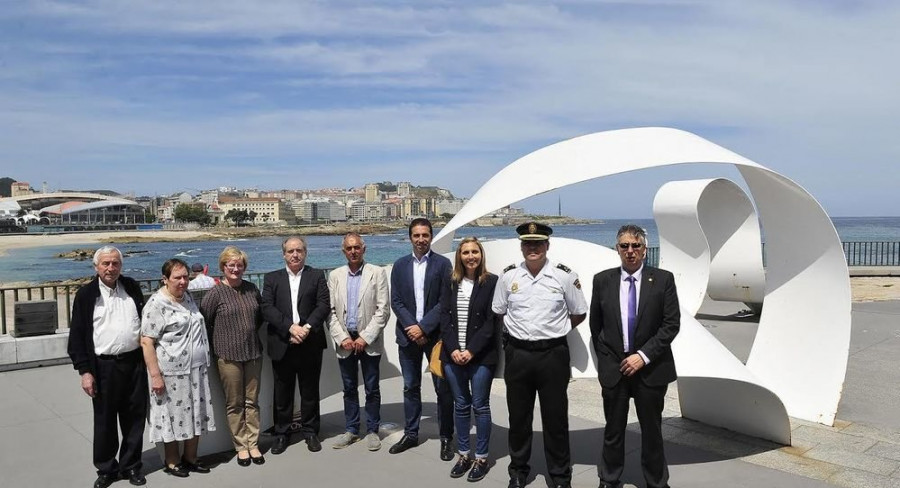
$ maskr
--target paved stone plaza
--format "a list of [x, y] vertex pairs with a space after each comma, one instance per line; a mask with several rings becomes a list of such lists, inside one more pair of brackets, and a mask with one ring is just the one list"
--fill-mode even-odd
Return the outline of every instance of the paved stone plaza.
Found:
[[[833, 428], [792, 419], [793, 446], [782, 446], [680, 418], [676, 388], [670, 388], [663, 425], [674, 488], [739, 487], [900, 487], [900, 370], [895, 363], [900, 355], [900, 301], [854, 304], [850, 360], [841, 404]], [[397, 376], [382, 381], [385, 448], [372, 454], [361, 443], [339, 451], [329, 448], [344, 428], [339, 393], [323, 400], [323, 451], [310, 454], [302, 442], [292, 445], [283, 456], [268, 455], [265, 466], [239, 467], [231, 456], [211, 456], [206, 459], [215, 466], [211, 474], [175, 479], [163, 473], [157, 452], [147, 442], [144, 457], [149, 487], [254, 487], [290, 483], [299, 486], [334, 486], [456, 487], [469, 486], [464, 479], [451, 479], [448, 475], [452, 463], [439, 461], [433, 392], [423, 386], [425, 404], [421, 446], [399, 455], [389, 455], [386, 448], [400, 436], [396, 426], [402, 423], [402, 384]], [[0, 487], [89, 487], [96, 477], [91, 462], [91, 406], [79, 387], [78, 377], [68, 364], [0, 373]], [[596, 487], [599, 450], [603, 424], [598, 381], [580, 378], [570, 383], [570, 422], [575, 488]], [[698, 317], [738, 358], [747, 359], [755, 330], [753, 321], [729, 317], [736, 310], [733, 304], [706, 303]], [[494, 428], [490, 452], [494, 465], [481, 487], [506, 487], [508, 457], [506, 445], [507, 420], [503, 381], [494, 382], [492, 405]], [[636, 419], [631, 420], [625, 476], [626, 487], [644, 486], [640, 471], [640, 439]], [[530, 487], [546, 487], [539, 420], [537, 422]], [[129, 486], [126, 480], [112, 486]], [[271, 440], [264, 436], [264, 448]]]

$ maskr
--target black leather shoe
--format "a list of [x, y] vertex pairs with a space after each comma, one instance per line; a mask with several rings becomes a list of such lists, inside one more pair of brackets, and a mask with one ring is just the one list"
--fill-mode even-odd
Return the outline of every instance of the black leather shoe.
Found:
[[389, 449], [389, 454], [398, 454], [403, 452], [418, 445], [418, 439], [410, 437], [411, 436], [404, 435], [400, 440]]
[[444, 461], [451, 461], [453, 458], [452, 443], [452, 439], [445, 439], [441, 439], [440, 455], [440, 459]]
[[251, 462], [251, 457], [243, 458], [238, 457], [237, 460], [237, 464], [242, 467], [245, 467], [250, 466]]
[[182, 458], [181, 466], [185, 469], [190, 472], [204, 474], [210, 473], [210, 469], [201, 463], [199, 459], [192, 463]]
[[172, 467], [168, 466], [164, 467], [163, 472], [170, 475], [181, 478], [185, 478], [189, 476], [188, 471], [183, 465], [179, 464]]
[[92, 487], [97, 488], [107, 488], [113, 484], [114, 482], [118, 480], [118, 476], [114, 475], [106, 474], [100, 474]]
[[279, 435], [275, 437], [275, 441], [271, 449], [271, 453], [274, 455], [279, 455], [283, 453], [287, 448], [288, 444], [288, 440], [287, 435]]
[[460, 455], [456, 463], [451, 470], [450, 475], [451, 478], [457, 478], [461, 477], [467, 473], [472, 466], [473, 459], [467, 455]]
[[128, 479], [130, 484], [136, 486], [142, 486], [146, 484], [146, 479], [144, 475], [139, 470], [135, 469], [136, 470], [127, 470], [121, 474], [121, 479]]
[[487, 458], [481, 458], [475, 460], [469, 473], [466, 481], [475, 482], [479, 481], [484, 478], [489, 470], [488, 462]]
[[259, 457], [254, 457], [251, 455], [250, 459], [254, 465], [261, 465], [265, 463], [266, 461], [264, 456], [263, 455], [257, 456]]
[[526, 484], [526, 480], [523, 478], [515, 477], [511, 477], [508, 486], [508, 488], [525, 488]]
[[316, 434], [306, 437], [307, 448], [311, 452], [317, 452], [321, 451], [321, 444]]
[[554, 488], [571, 488], [571, 486], [570, 482], [557, 482], [554, 486]]

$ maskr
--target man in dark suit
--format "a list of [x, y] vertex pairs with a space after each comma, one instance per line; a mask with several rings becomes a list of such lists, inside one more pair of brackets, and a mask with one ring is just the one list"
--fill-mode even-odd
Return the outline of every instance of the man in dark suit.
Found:
[[[442, 313], [442, 302], [449, 300], [452, 265], [448, 259], [431, 251], [432, 225], [426, 218], [412, 219], [409, 228], [409, 236], [413, 250], [412, 254], [402, 257], [395, 262], [391, 274], [391, 298], [392, 308], [396, 316], [396, 341], [399, 347], [399, 358], [404, 384], [404, 401], [405, 425], [403, 438], [390, 448], [389, 453], [396, 454], [418, 445], [418, 433], [422, 407], [421, 398], [422, 356], [428, 357], [439, 338], [441, 321], [446, 317]], [[446, 461], [453, 460], [452, 442], [453, 430], [453, 401], [449, 386], [442, 378], [432, 375], [438, 403], [438, 421], [441, 439], [440, 458]]]
[[[141, 471], [142, 459], [143, 435], [148, 406], [148, 389], [146, 369], [140, 345], [140, 319], [144, 301], [142, 290], [135, 280], [121, 275], [122, 255], [116, 247], [103, 246], [94, 253], [93, 260], [97, 274], [90, 282], [79, 289], [75, 295], [67, 349], [75, 368], [81, 376], [81, 388], [92, 400], [94, 416], [93, 459], [99, 475], [93, 488], [106, 488], [119, 478], [128, 479], [132, 485], [140, 486], [147, 482]], [[118, 427], [122, 429], [122, 442], [119, 450]]]
[[634, 398], [642, 436], [642, 469], [648, 488], [667, 488], [669, 475], [664, 453], [661, 423], [665, 394], [669, 385], [677, 376], [670, 346], [680, 329], [680, 312], [674, 277], [671, 272], [643, 265], [647, 244], [645, 231], [636, 225], [624, 225], [617, 233], [617, 251], [623, 265], [594, 275], [590, 315], [592, 342], [597, 355], [604, 411], [606, 422], [600, 470], [600, 488], [617, 487], [624, 468], [624, 442], [630, 398]]
[[294, 410], [295, 384], [299, 383], [301, 401], [300, 410], [300, 430], [306, 440], [309, 451], [316, 452], [322, 449], [318, 436], [320, 426], [319, 386], [323, 351], [326, 347], [325, 322], [330, 312], [329, 292], [324, 272], [305, 264], [307, 253], [306, 241], [301, 237], [289, 237], [283, 241], [282, 247], [286, 268], [265, 274], [261, 307], [264, 319], [268, 325], [268, 354], [272, 359], [274, 383], [274, 429], [276, 436], [271, 452], [276, 455], [284, 452], [288, 445], [289, 428], [292, 422]]

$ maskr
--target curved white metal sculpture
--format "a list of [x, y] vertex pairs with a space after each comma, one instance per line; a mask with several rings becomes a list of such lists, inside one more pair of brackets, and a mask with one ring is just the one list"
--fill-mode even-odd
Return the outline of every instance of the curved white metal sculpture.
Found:
[[696, 314], [706, 295], [715, 300], [744, 302], [756, 310], [760, 310], [764, 295], [765, 279], [759, 223], [751, 201], [739, 186], [726, 179], [712, 179], [668, 182], [661, 187], [654, 200], [653, 211], [660, 237], [660, 267], [673, 272], [677, 278], [680, 306], [692, 315]]
[[[526, 198], [571, 184], [629, 171], [687, 163], [715, 163], [736, 165], [748, 186], [767, 237], [767, 266], [764, 303], [757, 334], [746, 366], [738, 360], [693, 318], [697, 303], [682, 312], [682, 331], [672, 346], [679, 374], [679, 393], [683, 416], [784, 443], [790, 443], [788, 415], [829, 425], [833, 423], [846, 370], [850, 333], [850, 292], [848, 272], [837, 233], [826, 213], [810, 194], [790, 180], [750, 160], [688, 132], [666, 128], [639, 128], [589, 134], [542, 148], [508, 165], [483, 185], [474, 196], [435, 238], [434, 250], [449, 253], [456, 229], [486, 214]], [[588, 262], [580, 253], [567, 253], [567, 246], [551, 245], [550, 255], [576, 269], [586, 284], [590, 274], [618, 264]], [[696, 280], [678, 281], [680, 297], [699, 293]], [[662, 234], [665, 224], [659, 229], [670, 253], [676, 240]], [[593, 363], [589, 368], [572, 371], [577, 376], [594, 375]], [[725, 249], [731, 236], [723, 235], [719, 249]], [[580, 329], [581, 338], [586, 345], [588, 331]], [[802, 228], [802, 246], [796, 237]], [[710, 277], [720, 271], [705, 271]]]

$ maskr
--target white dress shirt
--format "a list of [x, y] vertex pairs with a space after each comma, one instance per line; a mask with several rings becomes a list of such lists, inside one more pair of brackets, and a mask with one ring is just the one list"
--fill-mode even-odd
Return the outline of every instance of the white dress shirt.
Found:
[[414, 289], [416, 304], [416, 321], [420, 323], [424, 315], [425, 303], [425, 279], [428, 262], [431, 252], [430, 250], [419, 260], [413, 253], [413, 267]]
[[[621, 273], [620, 293], [619, 294], [624, 352], [631, 351], [628, 334], [628, 299], [630, 283], [626, 280], [630, 276], [635, 277], [635, 289], [636, 293], [635, 308], [636, 319], [639, 308], [641, 292], [641, 284], [643, 265], [632, 275], [630, 275], [622, 268]], [[638, 350], [637, 352], [642, 358], [647, 365], [650, 362], [644, 353]]]
[[109, 288], [102, 281], [98, 280], [100, 291], [100, 295], [95, 303], [93, 317], [93, 335], [95, 354], [114, 355], [132, 351], [140, 347], [140, 318], [133, 300], [122, 287]]

